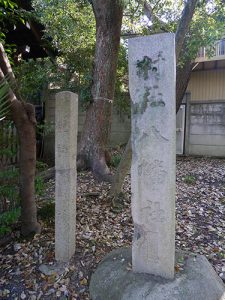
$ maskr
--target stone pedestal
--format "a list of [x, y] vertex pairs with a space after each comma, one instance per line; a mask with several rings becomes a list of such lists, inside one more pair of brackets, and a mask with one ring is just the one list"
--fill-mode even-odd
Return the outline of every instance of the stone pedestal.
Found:
[[176, 153], [175, 142], [176, 137], [175, 94], [175, 69], [176, 65], [175, 52], [175, 38], [174, 34], [167, 33], [145, 37], [133, 38], [129, 40], [129, 86], [132, 103], [132, 156], [131, 179], [132, 201], [132, 214], [134, 225], [134, 232], [132, 252], [132, 263], [134, 272], [147, 273], [161, 276], [165, 278], [174, 278], [175, 232], [175, 157]]
[[95, 272], [92, 276], [90, 284], [90, 295], [92, 300], [225, 300], [225, 286], [210, 264], [204, 256], [200, 255], [196, 255], [180, 251], [176, 253], [176, 263], [182, 267], [175, 273], [174, 279], [170, 280], [157, 276], [141, 273], [135, 273], [130, 269], [131, 259], [131, 249], [117, 249], [108, 254], [100, 264]]
[[55, 163], [56, 175], [55, 198], [55, 256], [57, 261], [66, 262], [71, 258], [75, 251], [75, 241], [76, 219], [76, 193], [77, 175], [76, 166], [77, 144], [78, 114], [78, 97], [76, 94], [69, 92], [61, 92], [56, 95], [55, 131]]

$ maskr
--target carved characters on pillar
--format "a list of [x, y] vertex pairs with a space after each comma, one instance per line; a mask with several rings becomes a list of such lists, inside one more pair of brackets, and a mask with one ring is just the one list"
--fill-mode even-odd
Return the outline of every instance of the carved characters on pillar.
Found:
[[68, 129], [69, 125], [68, 120], [70, 120], [70, 113], [66, 113], [58, 119], [57, 120], [56, 124], [55, 124], [57, 131], [68, 133], [69, 131], [69, 127]]
[[151, 161], [145, 159], [144, 158], [138, 166], [138, 174], [141, 178], [142, 181], [146, 184], [151, 186], [152, 188], [153, 189], [160, 188], [160, 185], [165, 183], [165, 178], [167, 174], [167, 172], [164, 168], [163, 163], [163, 161], [157, 159], [151, 162]]
[[148, 225], [149, 224], [152, 222], [154, 222], [154, 224], [161, 223], [165, 221], [165, 212], [164, 210], [160, 208], [160, 204], [159, 202], [155, 202], [148, 200], [147, 201], [147, 205], [141, 209], [142, 213], [143, 213], [143, 217]]
[[[158, 238], [159, 240], [158, 234], [160, 234], [156, 231], [151, 231], [142, 229], [142, 226], [137, 226], [139, 227], [138, 231], [136, 228], [136, 233], [134, 236], [134, 242], [138, 244], [138, 248], [141, 249], [142, 249], [143, 253], [141, 254], [148, 260], [152, 260], [155, 262], [159, 261], [159, 247]], [[139, 231], [140, 229], [140, 233]]]
[[137, 76], [145, 81], [150, 82], [150, 86], [145, 84], [144, 85], [144, 95], [141, 95], [141, 101], [132, 105], [133, 114], [143, 114], [148, 106], [153, 107], [164, 107], [165, 103], [163, 99], [164, 97], [163, 93], [159, 89], [159, 82], [161, 75], [161, 71], [160, 66], [162, 61], [165, 61], [165, 58], [163, 56], [163, 51], [159, 51], [155, 60], [145, 55], [142, 60], [137, 60], [136, 66], [137, 70]]
[[[166, 220], [165, 215], [165, 211], [160, 207], [160, 203], [147, 200], [147, 205], [141, 209], [142, 215], [143, 225], [139, 225], [135, 224], [135, 230], [134, 239], [139, 245], [144, 252], [145, 257], [149, 260], [154, 260], [152, 261], [156, 262], [159, 260], [159, 256], [160, 250], [158, 244], [159, 246], [159, 230], [160, 224], [164, 224]], [[152, 229], [150, 230], [146, 228], [143, 224], [148, 224], [152, 224]]]
[[159, 249], [158, 236], [158, 232], [157, 232], [150, 231], [146, 232], [146, 242], [147, 240], [146, 255], [148, 260], [153, 260], [155, 262], [159, 262]]
[[149, 139], [150, 142], [153, 143], [155, 142], [164, 143], [169, 141], [169, 139], [162, 135], [158, 129], [154, 126], [151, 126], [148, 131], [148, 133], [144, 132], [143, 133], [139, 139], [137, 144], [146, 143], [146, 138]]

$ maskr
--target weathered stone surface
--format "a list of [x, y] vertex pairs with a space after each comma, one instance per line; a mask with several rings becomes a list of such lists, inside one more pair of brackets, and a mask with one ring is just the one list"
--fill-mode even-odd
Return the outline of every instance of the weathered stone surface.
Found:
[[134, 232], [132, 253], [133, 271], [138, 272], [148, 273], [168, 278], [174, 278], [175, 232], [175, 156], [176, 152], [175, 143], [176, 135], [175, 96], [175, 49], [174, 34], [163, 34], [138, 38], [129, 39], [129, 85], [132, 102], [132, 157], [131, 178], [132, 200], [132, 214], [134, 225]]
[[61, 92], [56, 95], [56, 114], [55, 149], [56, 188], [55, 189], [56, 196], [55, 203], [55, 252], [56, 260], [61, 261], [68, 261], [75, 252], [75, 240], [76, 218], [76, 180], [77, 176], [76, 165], [77, 141], [78, 113], [78, 96], [70, 92]]
[[45, 275], [47, 276], [58, 275], [62, 275], [65, 271], [65, 269], [66, 265], [64, 265], [61, 263], [59, 264], [51, 265], [41, 264], [39, 267], [39, 271]]
[[183, 269], [176, 273], [173, 280], [169, 280], [161, 277], [148, 274], [135, 273], [131, 271], [130, 267], [131, 261], [131, 249], [117, 249], [107, 255], [103, 261], [99, 265], [96, 271], [92, 276], [90, 284], [90, 294], [92, 300], [173, 300], [225, 300], [225, 286], [210, 264], [204, 256], [185, 253], [180, 251], [176, 253], [176, 261], [184, 264]]
[[55, 166], [56, 170], [76, 169], [77, 140], [78, 113], [78, 95], [68, 91], [66, 92], [61, 92], [56, 94], [56, 100], [55, 123]]

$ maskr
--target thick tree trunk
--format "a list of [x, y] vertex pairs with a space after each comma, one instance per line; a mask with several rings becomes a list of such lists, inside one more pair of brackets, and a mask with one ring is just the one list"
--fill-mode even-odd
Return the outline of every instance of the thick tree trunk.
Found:
[[[9, 88], [9, 100], [11, 104], [10, 108], [12, 117], [16, 127], [19, 139], [19, 143], [20, 159], [19, 163], [20, 175], [20, 188], [21, 210], [21, 218], [22, 226], [21, 231], [23, 235], [27, 235], [31, 233], [40, 233], [41, 228], [39, 223], [37, 221], [37, 212], [35, 200], [35, 190], [34, 186], [36, 163], [36, 132], [35, 127], [36, 123], [34, 106], [30, 104], [27, 104], [17, 100], [16, 96], [13, 91]], [[3, 79], [9, 73], [11, 80], [14, 80], [14, 75], [7, 57], [4, 51], [3, 45], [0, 42], [0, 79]]]
[[96, 45], [94, 66], [92, 92], [93, 100], [88, 109], [79, 147], [78, 158], [78, 166], [91, 168], [93, 172], [99, 179], [110, 180], [110, 172], [106, 164], [105, 153], [111, 126], [112, 104], [114, 96], [117, 61], [120, 40], [120, 36], [123, 12], [121, 2], [118, 0], [94, 0], [92, 3], [96, 21]]
[[37, 210], [35, 200], [35, 188], [34, 184], [35, 180], [36, 160], [36, 132], [35, 127], [36, 123], [34, 106], [30, 104], [25, 104], [21, 102], [17, 101], [13, 101], [11, 108], [12, 118], [15, 124], [17, 131], [19, 139], [19, 147], [20, 151], [19, 156], [20, 182], [21, 213], [21, 220], [22, 224], [21, 231], [23, 235], [27, 235], [33, 232], [39, 233], [41, 228], [37, 220]]

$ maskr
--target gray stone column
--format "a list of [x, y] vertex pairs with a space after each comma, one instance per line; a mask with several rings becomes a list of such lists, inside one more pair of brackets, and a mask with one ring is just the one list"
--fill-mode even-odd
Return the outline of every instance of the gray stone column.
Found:
[[78, 114], [78, 96], [71, 92], [61, 92], [56, 95], [55, 126], [55, 166], [56, 172], [55, 195], [55, 256], [57, 261], [67, 262], [71, 258], [75, 251], [75, 240], [76, 218], [76, 193], [77, 175], [76, 166], [77, 144]]
[[132, 157], [131, 178], [132, 200], [132, 214], [134, 225], [134, 234], [132, 248], [132, 262], [134, 272], [148, 273], [161, 276], [165, 278], [174, 278], [175, 242], [175, 160], [176, 150], [175, 146], [176, 134], [175, 95], [175, 43], [174, 34], [167, 33], [147, 37], [133, 38], [129, 40], [129, 85], [132, 102]]

